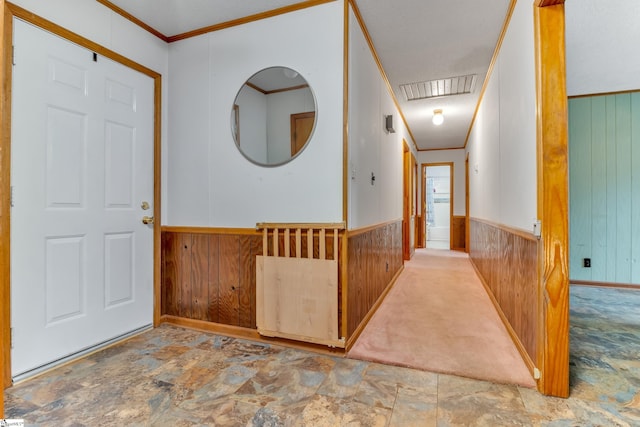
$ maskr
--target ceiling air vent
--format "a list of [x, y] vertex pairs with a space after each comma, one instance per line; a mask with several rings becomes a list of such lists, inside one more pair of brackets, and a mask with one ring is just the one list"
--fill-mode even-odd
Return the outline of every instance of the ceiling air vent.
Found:
[[417, 100], [456, 95], [472, 93], [474, 89], [477, 77], [476, 73], [471, 75], [461, 76], [427, 81], [403, 84], [400, 87], [407, 101]]

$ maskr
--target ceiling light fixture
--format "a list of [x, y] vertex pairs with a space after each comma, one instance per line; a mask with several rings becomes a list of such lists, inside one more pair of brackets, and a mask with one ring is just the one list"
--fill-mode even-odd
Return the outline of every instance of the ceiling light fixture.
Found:
[[298, 75], [299, 74], [295, 71], [291, 69], [287, 68], [283, 68], [283, 72], [287, 78], [288, 78], [292, 79], [297, 77]]
[[442, 109], [435, 109], [433, 112], [432, 123], [437, 126], [442, 124], [444, 120], [443, 112]]

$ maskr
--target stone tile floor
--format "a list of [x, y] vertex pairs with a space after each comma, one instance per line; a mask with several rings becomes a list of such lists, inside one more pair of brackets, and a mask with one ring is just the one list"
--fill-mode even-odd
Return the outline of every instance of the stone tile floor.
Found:
[[571, 287], [571, 396], [568, 400], [545, 397], [530, 389], [323, 355], [166, 326], [144, 333], [125, 342], [8, 389], [5, 394], [6, 418], [25, 418], [26, 425], [51, 426], [455, 426], [640, 426], [640, 292], [597, 288]]

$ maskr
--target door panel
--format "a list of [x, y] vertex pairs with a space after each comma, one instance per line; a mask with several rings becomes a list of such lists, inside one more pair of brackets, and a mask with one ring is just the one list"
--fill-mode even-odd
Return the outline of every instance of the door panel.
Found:
[[150, 324], [153, 319], [153, 227], [141, 223], [143, 200], [153, 205], [153, 79], [16, 19], [14, 38], [17, 59], [13, 74], [12, 109], [12, 186], [14, 190], [11, 231], [11, 311], [13, 334], [12, 373], [14, 377]]

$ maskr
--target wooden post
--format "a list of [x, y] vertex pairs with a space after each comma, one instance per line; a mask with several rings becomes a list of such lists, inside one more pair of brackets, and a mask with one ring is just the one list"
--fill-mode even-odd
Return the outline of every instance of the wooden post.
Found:
[[284, 232], [284, 257], [290, 257], [290, 229], [286, 228]]
[[569, 291], [568, 244], [568, 138], [565, 54], [564, 0], [536, 0], [534, 10], [537, 100], [538, 217], [542, 223], [539, 296], [538, 368], [542, 371], [537, 387], [541, 393], [561, 397], [569, 397]]
[[314, 229], [310, 228], [307, 231], [307, 258], [311, 259], [312, 257], [313, 259], [313, 230]]
[[279, 232], [278, 228], [274, 228], [273, 231], [273, 256], [278, 257], [279, 255]]
[[319, 232], [319, 259], [323, 260], [326, 259], [326, 230], [322, 228]]
[[2, 396], [0, 403], [0, 419], [4, 419], [4, 389], [11, 384], [10, 359], [10, 192], [10, 105], [11, 93], [10, 82], [11, 64], [10, 58], [11, 28], [10, 21], [11, 17], [10, 13], [5, 13], [5, 0], [0, 0], [0, 85], [2, 86], [0, 104], [0, 195], [0, 251], [0, 385]]

